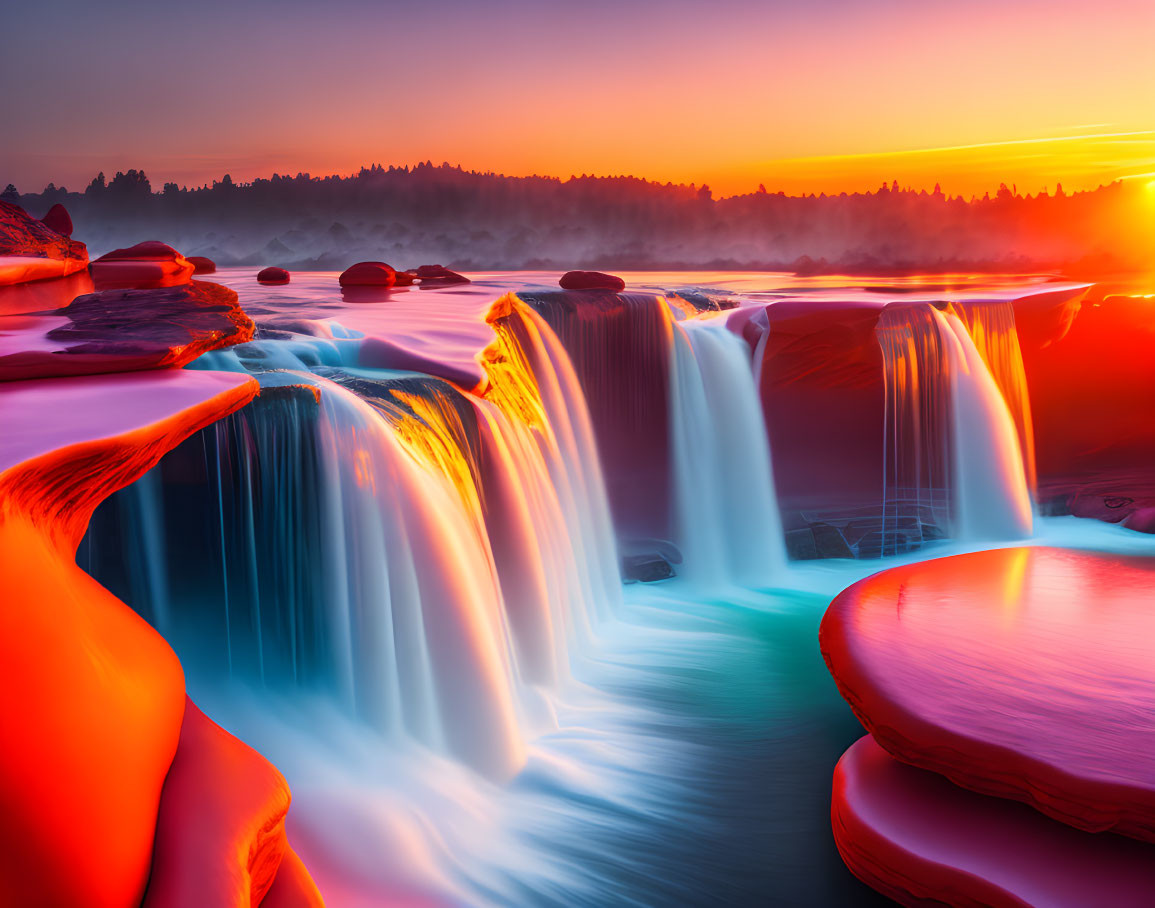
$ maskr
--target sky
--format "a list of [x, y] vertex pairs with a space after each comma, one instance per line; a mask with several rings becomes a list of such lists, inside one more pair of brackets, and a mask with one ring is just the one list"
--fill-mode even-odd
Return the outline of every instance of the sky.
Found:
[[6, 10], [0, 45], [0, 182], [37, 192], [49, 181], [79, 190], [97, 173], [143, 167], [153, 181], [200, 185], [229, 172], [238, 182], [275, 172], [350, 173], [369, 163], [400, 164], [429, 160], [512, 174], [631, 174], [655, 180], [710, 185], [716, 196], [766, 189], [793, 193], [871, 190], [884, 181], [968, 195], [996, 190], [1001, 181], [1033, 193], [1061, 182], [1068, 191], [1155, 171], [1155, 2], [1151, 0], [711, 0], [505, 0], [332, 0], [245, 0], [171, 4], [160, 0], [41, 0]]

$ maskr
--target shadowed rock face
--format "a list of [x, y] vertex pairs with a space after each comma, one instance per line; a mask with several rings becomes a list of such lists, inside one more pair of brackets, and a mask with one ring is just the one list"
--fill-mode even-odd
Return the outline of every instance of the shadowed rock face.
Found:
[[419, 266], [413, 273], [415, 277], [421, 280], [422, 284], [441, 285], [439, 284], [471, 283], [470, 279], [439, 264]]
[[56, 233], [66, 237], [71, 237], [74, 229], [72, 220], [66, 208], [58, 203], [52, 206], [41, 220], [43, 224]]
[[181, 367], [208, 350], [252, 340], [254, 324], [238, 305], [236, 292], [224, 287], [202, 281], [175, 287], [143, 290], [113, 290], [81, 295], [43, 321], [54, 326], [26, 350], [0, 357], [0, 380], [6, 380]]
[[84, 267], [89, 260], [85, 244], [70, 239], [30, 216], [19, 206], [0, 201], [0, 284], [5, 284], [70, 274]]

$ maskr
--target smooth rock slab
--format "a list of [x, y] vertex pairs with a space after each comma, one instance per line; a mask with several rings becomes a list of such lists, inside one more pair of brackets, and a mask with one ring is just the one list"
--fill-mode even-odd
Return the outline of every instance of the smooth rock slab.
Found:
[[1155, 902], [1155, 846], [1115, 836], [1086, 833], [1055, 822], [1018, 803], [978, 795], [955, 786], [943, 777], [895, 761], [868, 735], [851, 746], [835, 769], [831, 813], [832, 827], [837, 847], [849, 869], [866, 883], [903, 905], [943, 904], [1075, 908], [1098, 905], [1120, 908], [1145, 908]]
[[960, 785], [982, 793], [1023, 801], [1067, 824], [1089, 831], [1112, 831], [1155, 842], [1155, 560], [1045, 548], [1016, 548], [956, 556], [887, 570], [854, 585], [833, 600], [820, 629], [821, 650], [844, 698], [879, 743], [899, 760], [943, 774]]
[[[139, 290], [111, 290], [79, 296], [66, 306], [40, 315], [0, 318], [0, 381], [183, 366], [208, 350], [252, 340], [255, 325], [238, 305], [236, 293], [225, 287], [207, 282], [193, 282], [175, 287]], [[17, 329], [4, 331], [10, 325]]]

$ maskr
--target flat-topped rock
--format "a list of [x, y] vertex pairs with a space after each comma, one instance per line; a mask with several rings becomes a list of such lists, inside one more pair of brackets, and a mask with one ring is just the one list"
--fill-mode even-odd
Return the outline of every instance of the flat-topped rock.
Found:
[[146, 288], [171, 286], [187, 282], [195, 271], [194, 265], [173, 247], [158, 241], [144, 241], [133, 246], [114, 250], [93, 261], [90, 266], [90, 271], [98, 289], [117, 287]]
[[1052, 908], [1084, 908], [1091, 905], [1109, 905], [1115, 908], [1144, 908], [1151, 905], [1155, 891], [1155, 846], [1111, 835], [1096, 835], [1070, 828], [1045, 817], [1022, 804], [967, 792], [940, 776], [897, 762], [867, 735], [850, 747], [835, 769], [831, 814], [835, 842], [848, 868], [863, 881], [901, 904], [1040, 906]]
[[[57, 232], [43, 222], [32, 217], [17, 205], [0, 201], [0, 286], [69, 275], [88, 266], [88, 254], [85, 245]], [[63, 227], [63, 222], [57, 217], [56, 224]]]
[[891, 569], [856, 583], [833, 601], [819, 631], [822, 652], [843, 696], [878, 742], [900, 760], [937, 772], [976, 792], [1024, 801], [1060, 821], [1088, 831], [1112, 831], [1155, 842], [1155, 560], [1045, 548], [1015, 548], [950, 557]]
[[238, 305], [236, 293], [225, 287], [207, 282], [193, 282], [179, 286], [154, 289], [110, 290], [79, 296], [68, 305], [44, 315], [23, 315], [17, 327], [13, 316], [0, 318], [0, 328], [7, 327], [0, 339], [0, 381], [183, 366], [208, 350], [252, 340], [255, 325]]

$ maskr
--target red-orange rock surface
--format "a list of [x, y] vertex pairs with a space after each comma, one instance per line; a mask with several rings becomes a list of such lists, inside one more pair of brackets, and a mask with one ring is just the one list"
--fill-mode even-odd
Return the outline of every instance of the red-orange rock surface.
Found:
[[[143, 908], [200, 908], [204, 906], [239, 908], [260, 904], [284, 866], [286, 877], [282, 890], [310, 879], [299, 860], [290, 859], [286, 868], [283, 860], [290, 853], [284, 823], [290, 800], [289, 789], [280, 773], [259, 754], [212, 722], [189, 700], [186, 705], [178, 747], [162, 791], [151, 875]], [[307, 889], [283, 904], [299, 905], [320, 904], [319, 896], [307, 902]]]
[[571, 271], [564, 274], [559, 281], [559, 285], [565, 290], [587, 290], [598, 289], [619, 292], [625, 289], [625, 283], [623, 279], [617, 276], [595, 271]]
[[53, 230], [42, 222], [31, 217], [18, 206], [0, 201], [0, 286], [28, 281], [66, 276], [82, 269], [88, 264], [88, 253], [84, 244], [70, 239]]
[[115, 287], [145, 288], [171, 286], [187, 282], [195, 271], [192, 263], [171, 246], [158, 241], [146, 241], [130, 247], [114, 250], [92, 262], [89, 269], [99, 290]]
[[256, 279], [259, 283], [270, 284], [284, 284], [290, 282], [290, 273], [285, 269], [278, 267], [267, 267], [259, 272]]
[[831, 814], [834, 839], [846, 864], [861, 880], [903, 905], [1046, 906], [1053, 908], [1082, 908], [1093, 905], [1133, 908], [1150, 906], [1155, 888], [1155, 846], [1107, 834], [1095, 835], [1067, 827], [1017, 803], [967, 792], [935, 774], [897, 762], [868, 736], [855, 743], [840, 760], [834, 774]]
[[[174, 287], [139, 290], [111, 290], [79, 296], [68, 305], [51, 312], [50, 316], [26, 316], [23, 320], [25, 335], [9, 330], [0, 340], [0, 381], [183, 366], [208, 350], [248, 341], [253, 337], [254, 324], [238, 305], [236, 292], [214, 283], [192, 282]], [[14, 319], [0, 317], [0, 327]]]
[[18, 382], [0, 389], [0, 564], [0, 814], [0, 889], [7, 904], [53, 906], [139, 906], [148, 878], [162, 786], [177, 747], [184, 710], [183, 672], [172, 650], [141, 618], [75, 566], [75, 549], [98, 500], [141, 475], [166, 451], [197, 429], [244, 404], [257, 389], [250, 378], [212, 373], [171, 372], [142, 375]]
[[342, 287], [355, 286], [365, 286], [388, 287], [393, 286], [396, 282], [397, 272], [389, 265], [382, 262], [360, 262], [347, 269], [340, 275], [339, 281]]

